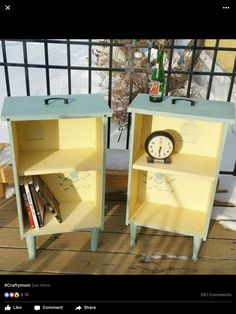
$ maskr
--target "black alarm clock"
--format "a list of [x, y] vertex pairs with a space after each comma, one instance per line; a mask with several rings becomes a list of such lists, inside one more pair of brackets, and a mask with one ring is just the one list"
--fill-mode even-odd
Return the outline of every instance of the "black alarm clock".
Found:
[[145, 142], [145, 149], [148, 155], [147, 160], [148, 162], [152, 162], [152, 163], [156, 161], [159, 162], [170, 163], [171, 161], [170, 157], [174, 150], [175, 146], [175, 141], [172, 135], [168, 132], [163, 130], [164, 131], [155, 131], [150, 134], [147, 138]]

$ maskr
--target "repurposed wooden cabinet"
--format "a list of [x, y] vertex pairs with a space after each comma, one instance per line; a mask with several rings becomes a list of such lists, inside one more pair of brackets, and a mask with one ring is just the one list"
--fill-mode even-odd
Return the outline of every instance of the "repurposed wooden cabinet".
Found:
[[[99, 231], [104, 227], [105, 157], [107, 134], [107, 117], [112, 115], [102, 95], [98, 94], [80, 94], [82, 95], [50, 96], [6, 97], [3, 105], [2, 118], [8, 121], [9, 133], [13, 158], [13, 169], [19, 222], [21, 238], [26, 238], [29, 256], [32, 260], [36, 255], [36, 236], [78, 231], [83, 230], [91, 230], [91, 250], [96, 251], [98, 245]], [[58, 222], [49, 210], [45, 212], [44, 226], [37, 229], [32, 229], [23, 212], [21, 201], [19, 185], [19, 178], [27, 176], [37, 176], [41, 178], [51, 191], [59, 203], [63, 223]]]
[[[147, 227], [176, 233], [193, 237], [193, 259], [197, 259], [202, 240], [206, 241], [221, 161], [228, 125], [235, 122], [234, 104], [227, 102], [183, 98], [165, 97], [161, 103], [150, 102], [148, 94], [139, 94], [133, 101], [128, 110], [132, 115], [130, 146], [130, 151], [126, 224], [130, 224], [131, 240], [131, 245], [135, 245], [137, 226]], [[165, 130], [173, 137], [175, 144], [174, 152], [171, 157], [171, 163], [148, 162], [145, 147], [146, 138], [153, 132]]]

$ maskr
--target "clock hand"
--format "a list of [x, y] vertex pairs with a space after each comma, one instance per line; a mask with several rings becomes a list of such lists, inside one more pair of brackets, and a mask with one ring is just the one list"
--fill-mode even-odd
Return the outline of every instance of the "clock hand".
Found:
[[159, 151], [159, 156], [160, 158], [161, 149], [162, 151], [162, 146], [160, 146]]

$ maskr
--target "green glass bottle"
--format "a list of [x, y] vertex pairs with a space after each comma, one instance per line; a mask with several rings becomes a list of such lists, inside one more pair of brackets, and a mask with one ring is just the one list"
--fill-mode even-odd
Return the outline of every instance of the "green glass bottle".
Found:
[[149, 92], [149, 100], [153, 102], [161, 102], [163, 98], [164, 92], [165, 77], [163, 60], [164, 52], [163, 48], [158, 49], [157, 60], [155, 67], [153, 68], [151, 78]]

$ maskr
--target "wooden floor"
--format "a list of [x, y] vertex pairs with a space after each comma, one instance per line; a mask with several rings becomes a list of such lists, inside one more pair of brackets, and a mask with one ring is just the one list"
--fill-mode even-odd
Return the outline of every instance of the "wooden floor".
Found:
[[93, 274], [236, 274], [236, 232], [225, 229], [217, 223], [212, 220], [208, 240], [201, 245], [199, 261], [191, 260], [192, 250], [192, 238], [166, 233], [144, 228], [139, 229], [136, 247], [129, 247], [130, 238], [129, 229], [125, 224], [125, 198], [110, 194], [107, 198], [106, 206], [105, 229], [101, 234], [99, 248], [96, 253], [90, 252], [90, 232], [84, 232], [61, 234], [50, 236], [42, 236], [37, 238], [38, 257], [32, 261], [28, 259], [25, 240], [20, 240], [15, 200], [14, 198], [0, 203], [0, 274]]

